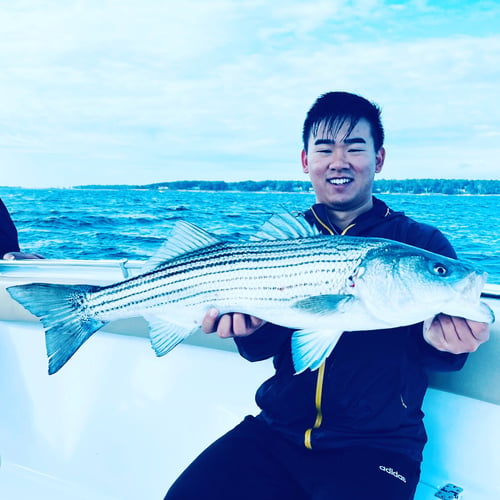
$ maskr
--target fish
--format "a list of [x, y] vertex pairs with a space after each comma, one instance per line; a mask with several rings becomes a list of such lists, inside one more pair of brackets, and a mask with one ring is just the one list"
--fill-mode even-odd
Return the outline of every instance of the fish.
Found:
[[494, 322], [493, 311], [479, 299], [486, 280], [486, 274], [468, 262], [448, 258], [405, 244], [381, 238], [323, 235], [300, 214], [278, 213], [271, 217], [254, 236], [247, 239], [223, 239], [183, 220], [176, 223], [166, 241], [136, 276], [108, 285], [31, 283], [8, 287], [9, 295], [38, 318], [44, 326], [49, 375], [58, 372], [85, 342], [106, 324], [118, 319], [141, 316], [149, 322], [149, 338], [156, 355], [163, 356], [199, 328], [202, 318], [210, 308], [216, 308], [221, 314], [235, 312], [251, 315], [268, 322], [292, 329], [291, 348], [296, 373], [317, 369], [331, 353], [342, 333], [346, 331], [376, 330], [414, 324], [442, 313], [488, 323]]

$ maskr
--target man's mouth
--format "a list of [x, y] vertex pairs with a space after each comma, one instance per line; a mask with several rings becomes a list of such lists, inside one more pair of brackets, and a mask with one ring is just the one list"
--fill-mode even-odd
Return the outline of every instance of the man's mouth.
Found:
[[344, 185], [349, 183], [353, 181], [353, 179], [349, 178], [330, 178], [332, 179], [328, 179], [327, 182], [334, 185]]

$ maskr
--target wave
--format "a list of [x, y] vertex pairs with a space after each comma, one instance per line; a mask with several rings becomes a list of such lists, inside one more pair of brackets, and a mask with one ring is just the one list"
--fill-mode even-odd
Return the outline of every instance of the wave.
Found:
[[[314, 195], [296, 196], [292, 193], [268, 193], [262, 197], [251, 193], [219, 192], [169, 192], [117, 190], [113, 191], [59, 190], [26, 190], [20, 189], [4, 191], [0, 189], [0, 195], [9, 209], [18, 229], [21, 248], [26, 251], [34, 251], [50, 258], [93, 259], [130, 259], [145, 260], [155, 252], [165, 240], [176, 221], [187, 220], [223, 238], [244, 239], [255, 232], [273, 212], [306, 210], [314, 201]], [[500, 245], [498, 230], [500, 226], [500, 197], [488, 196], [380, 195], [395, 210], [402, 210], [415, 219], [438, 227], [447, 236], [461, 258], [471, 260], [487, 270], [493, 283], [500, 283], [500, 258], [497, 250]]]

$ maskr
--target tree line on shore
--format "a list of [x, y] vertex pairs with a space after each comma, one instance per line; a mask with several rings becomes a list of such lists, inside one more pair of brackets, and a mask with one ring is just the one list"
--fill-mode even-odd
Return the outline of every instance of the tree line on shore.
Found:
[[[145, 185], [97, 185], [77, 186], [77, 188], [136, 189], [171, 190], [228, 191], [259, 192], [313, 192], [310, 181], [280, 180], [226, 182], [226, 181], [185, 180], [179, 181], [164, 182]], [[468, 194], [472, 195], [485, 194], [500, 194], [500, 180], [437, 179], [419, 179], [389, 180], [379, 179], [374, 182], [374, 193], [435, 194]]]

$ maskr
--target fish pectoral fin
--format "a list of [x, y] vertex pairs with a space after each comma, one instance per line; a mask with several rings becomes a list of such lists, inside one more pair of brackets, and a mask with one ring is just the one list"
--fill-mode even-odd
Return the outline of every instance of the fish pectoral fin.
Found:
[[145, 264], [141, 270], [141, 273], [152, 271], [160, 267], [170, 260], [181, 255], [214, 245], [221, 243], [222, 240], [195, 225], [185, 221], [178, 221], [174, 226], [167, 240], [159, 249]]
[[160, 357], [166, 354], [198, 328], [191, 329], [172, 323], [167, 317], [154, 315], [147, 315], [145, 318], [149, 325], [150, 329], [150, 342], [157, 356]]
[[295, 370], [297, 374], [301, 373], [307, 369], [316, 370], [323, 363], [333, 350], [343, 332], [329, 329], [327, 330], [311, 330], [305, 329], [296, 331], [292, 335], [291, 342], [292, 356]]
[[335, 311], [340, 313], [345, 312], [346, 309], [354, 299], [356, 298], [350, 295], [320, 295], [316, 296], [312, 296], [295, 302], [292, 307], [298, 309], [306, 311], [312, 314], [321, 315], [330, 314]]

